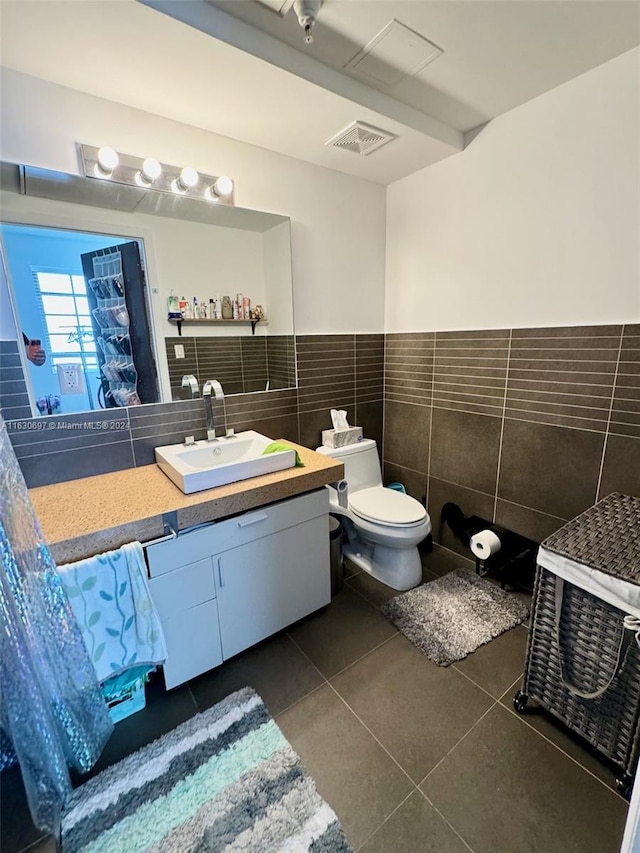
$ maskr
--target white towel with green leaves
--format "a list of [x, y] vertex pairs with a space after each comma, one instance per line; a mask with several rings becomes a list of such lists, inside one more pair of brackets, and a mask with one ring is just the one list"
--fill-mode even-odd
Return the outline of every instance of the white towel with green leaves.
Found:
[[58, 566], [58, 572], [77, 620], [100, 683], [130, 668], [145, 665], [153, 666], [163, 663], [167, 658], [166, 646], [160, 618], [150, 595], [143, 550], [140, 542], [133, 542], [111, 551], [74, 563]]

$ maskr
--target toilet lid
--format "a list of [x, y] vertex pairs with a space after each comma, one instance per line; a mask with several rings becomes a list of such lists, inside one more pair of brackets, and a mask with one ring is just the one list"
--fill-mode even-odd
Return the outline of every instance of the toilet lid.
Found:
[[425, 508], [415, 499], [408, 495], [380, 486], [360, 490], [349, 495], [349, 506], [356, 515], [366, 520], [391, 525], [403, 525], [416, 524], [423, 521], [427, 515]]

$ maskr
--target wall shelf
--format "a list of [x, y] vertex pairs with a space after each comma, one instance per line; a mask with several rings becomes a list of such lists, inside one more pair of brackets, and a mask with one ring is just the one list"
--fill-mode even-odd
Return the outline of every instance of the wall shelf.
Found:
[[169, 317], [168, 321], [177, 326], [179, 336], [182, 336], [182, 324], [192, 325], [196, 325], [200, 324], [204, 325], [223, 324], [232, 325], [236, 324], [245, 325], [251, 325], [252, 333], [255, 336], [255, 327], [261, 321], [264, 325], [268, 325], [266, 318], [258, 319], [204, 319], [200, 318], [194, 319], [181, 319]]

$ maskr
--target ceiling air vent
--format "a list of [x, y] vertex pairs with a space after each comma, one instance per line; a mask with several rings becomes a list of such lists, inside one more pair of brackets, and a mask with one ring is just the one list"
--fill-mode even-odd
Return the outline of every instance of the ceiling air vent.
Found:
[[353, 152], [362, 155], [367, 155], [396, 138], [394, 134], [356, 120], [326, 142], [325, 145]]
[[283, 17], [289, 10], [292, 7], [294, 0], [259, 0], [257, 2]]

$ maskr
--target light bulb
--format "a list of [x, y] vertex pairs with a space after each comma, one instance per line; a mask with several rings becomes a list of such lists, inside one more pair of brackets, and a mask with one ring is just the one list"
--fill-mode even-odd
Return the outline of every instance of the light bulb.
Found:
[[104, 146], [99, 149], [97, 156], [98, 168], [101, 173], [106, 176], [110, 176], [113, 171], [118, 165], [119, 161], [119, 157], [116, 151], [112, 147]]
[[154, 158], [146, 158], [143, 162], [141, 172], [142, 176], [150, 183], [156, 180], [162, 174], [162, 167], [158, 160]]
[[185, 191], [196, 186], [198, 182], [199, 178], [198, 172], [193, 168], [188, 166], [183, 168], [178, 179], [178, 186]]
[[227, 176], [219, 176], [216, 180], [211, 188], [212, 192], [219, 197], [225, 197], [229, 196], [233, 193], [234, 185], [232, 179]]

